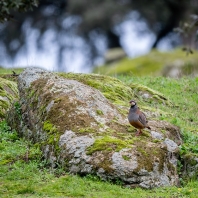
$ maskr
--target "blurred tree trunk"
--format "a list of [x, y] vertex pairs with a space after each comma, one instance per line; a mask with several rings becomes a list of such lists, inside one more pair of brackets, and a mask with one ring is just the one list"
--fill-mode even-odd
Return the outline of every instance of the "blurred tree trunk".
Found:
[[164, 0], [165, 3], [168, 9], [170, 14], [165, 24], [162, 24], [162, 28], [160, 30], [157, 34], [156, 40], [152, 46], [152, 48], [156, 48], [159, 42], [163, 38], [169, 34], [169, 33], [173, 31], [173, 29], [177, 27], [179, 24], [182, 19], [183, 21], [183, 19], [185, 15], [187, 10], [187, 6], [186, 3], [188, 2], [183, 2], [186, 0], [178, 0], [174, 1], [170, 0]]
[[107, 39], [108, 45], [108, 49], [114, 48], [118, 48], [122, 47], [120, 43], [120, 37], [112, 31], [110, 30], [108, 30], [107, 33]]

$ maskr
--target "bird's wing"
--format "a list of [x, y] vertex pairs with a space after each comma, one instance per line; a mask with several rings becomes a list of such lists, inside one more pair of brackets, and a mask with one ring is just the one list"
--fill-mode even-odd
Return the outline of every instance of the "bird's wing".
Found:
[[145, 118], [146, 123], [148, 123], [145, 113], [141, 112], [141, 115], [142, 113]]
[[138, 120], [145, 126], [147, 125], [147, 120], [145, 114], [140, 111], [138, 111], [139, 116]]

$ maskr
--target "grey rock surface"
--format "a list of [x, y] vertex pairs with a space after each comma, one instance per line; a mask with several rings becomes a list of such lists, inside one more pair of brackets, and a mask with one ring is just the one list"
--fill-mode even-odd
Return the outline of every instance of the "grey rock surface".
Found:
[[164, 139], [164, 136], [161, 134], [157, 132], [153, 131], [151, 131], [151, 134], [152, 138], [160, 140]]

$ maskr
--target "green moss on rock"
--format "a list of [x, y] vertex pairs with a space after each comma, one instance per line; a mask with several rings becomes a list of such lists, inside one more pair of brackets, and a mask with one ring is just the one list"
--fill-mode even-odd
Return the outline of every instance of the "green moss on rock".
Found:
[[113, 104], [122, 105], [126, 106], [126, 105], [130, 99], [134, 97], [134, 95], [133, 90], [121, 81], [115, 78], [109, 77], [111, 76], [106, 76], [94, 74], [84, 74], [66, 73], [59, 73], [57, 74], [65, 78], [70, 79], [76, 80], [87, 85], [97, 89], [101, 91], [103, 95], [113, 103]]
[[[153, 171], [154, 163], [157, 163], [159, 172], [161, 172], [163, 171], [166, 158], [166, 151], [161, 148], [161, 144], [155, 143], [147, 143], [147, 141], [143, 140], [138, 140], [140, 141], [136, 142], [136, 147], [135, 147], [138, 152], [138, 170], [135, 171], [140, 171], [141, 169], [145, 169], [148, 171]], [[151, 145], [154, 144], [156, 145]]]
[[54, 151], [56, 154], [57, 155], [60, 150], [59, 145], [58, 147], [58, 142], [60, 138], [61, 133], [57, 130], [56, 126], [52, 124], [49, 120], [46, 120], [43, 124], [43, 129], [47, 134], [47, 140], [42, 143], [42, 145], [51, 145], [49, 146], [53, 147]]
[[88, 134], [96, 132], [93, 128], [89, 127], [84, 127], [86, 128], [80, 128], [78, 131], [78, 132], [83, 133], [88, 133]]
[[48, 120], [44, 122], [43, 126], [43, 130], [47, 132], [48, 134], [52, 134], [57, 132], [57, 130], [55, 126], [49, 121]]
[[133, 83], [129, 84], [129, 85], [134, 91], [138, 96], [138, 91], [140, 96], [142, 94], [148, 93], [152, 99], [152, 100], [154, 99], [163, 103], [165, 103], [171, 105], [172, 105], [170, 100], [164, 95], [161, 93], [146, 86], [135, 83]]
[[[168, 105], [172, 106], [172, 102], [164, 95], [163, 94], [148, 87], [143, 85], [132, 83], [128, 83], [126, 84], [119, 80], [115, 78], [109, 76], [94, 74], [86, 74], [66, 73], [59, 73], [57, 74], [65, 78], [70, 79], [76, 80], [87, 85], [97, 89], [101, 91], [104, 96], [111, 101], [114, 105], [118, 107], [118, 111], [123, 115], [127, 115], [129, 106], [129, 102], [131, 99], [135, 99], [139, 100], [141, 96], [140, 91], [143, 95], [143, 93], [149, 93], [151, 96], [151, 100], [154, 100], [160, 103], [164, 103]], [[161, 109], [156, 109], [148, 107], [149, 106], [144, 106], [144, 109], [149, 110], [147, 111], [159, 112], [159, 114], [166, 115], [167, 113], [160, 110]], [[101, 110], [97, 110], [97, 114], [103, 113], [99, 111]], [[141, 107], [142, 106], [141, 101], [140, 100], [139, 106]]]
[[122, 158], [127, 161], [129, 161], [131, 158], [130, 157], [126, 155], [122, 155]]
[[131, 148], [132, 146], [133, 140], [124, 141], [120, 139], [110, 136], [105, 136], [97, 139], [96, 140], [92, 146], [88, 147], [87, 152], [89, 155], [97, 151], [109, 151], [107, 152], [115, 151], [119, 151], [124, 148]]
[[1, 78], [0, 79], [0, 120], [5, 118], [5, 114], [9, 109], [14, 101], [17, 100], [18, 100], [18, 93], [17, 84], [14, 82]]
[[103, 115], [104, 114], [103, 111], [98, 109], [99, 110], [96, 110], [97, 115]]

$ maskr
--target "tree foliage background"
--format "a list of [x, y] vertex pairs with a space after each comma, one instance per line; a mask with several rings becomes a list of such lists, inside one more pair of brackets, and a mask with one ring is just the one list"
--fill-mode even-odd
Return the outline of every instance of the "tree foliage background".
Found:
[[22, 11], [20, 12], [24, 11], [22, 12], [29, 10], [33, 8], [33, 6], [37, 6], [38, 5], [38, 1], [36, 0], [14, 0], [16, 1], [10, 0], [1, 0], [0, 3], [0, 23], [5, 22], [11, 19], [12, 18], [11, 11], [13, 10]]
[[[82, 53], [84, 53], [87, 58], [86, 65], [93, 65], [95, 59], [101, 52], [98, 46], [97, 39], [103, 38], [106, 48], [122, 47], [120, 40], [122, 35], [122, 31], [119, 33], [115, 31], [116, 27], [126, 20], [128, 15], [133, 11], [139, 12], [139, 16], [138, 20], [143, 20], [147, 23], [148, 30], [153, 32], [156, 36], [155, 42], [153, 43], [152, 48], [156, 48], [160, 41], [172, 33], [174, 28], [179, 26], [181, 22], [186, 20], [192, 14], [198, 14], [198, 0], [160, 0], [153, 0], [152, 2], [147, 0], [140, 0], [136, 1], [132, 0], [58, 0], [40, 0], [38, 6], [36, 0], [18, 0], [14, 1], [10, 0], [2, 0], [0, 3], [0, 21], [5, 23], [0, 24], [0, 43], [4, 48], [8, 56], [14, 59], [21, 48], [27, 45], [28, 29], [32, 29], [37, 30], [38, 34], [36, 42], [38, 49], [42, 49], [43, 46], [42, 41], [47, 31], [52, 30], [56, 35], [54, 41], [58, 47], [57, 53], [59, 69], [63, 70], [62, 65], [64, 61], [64, 57], [68, 50], [75, 50], [75, 43], [69, 42], [66, 38], [74, 36], [83, 40], [84, 44], [84, 51], [82, 48]], [[17, 11], [27, 11], [22, 13]], [[11, 20], [8, 22], [4, 21]]]

